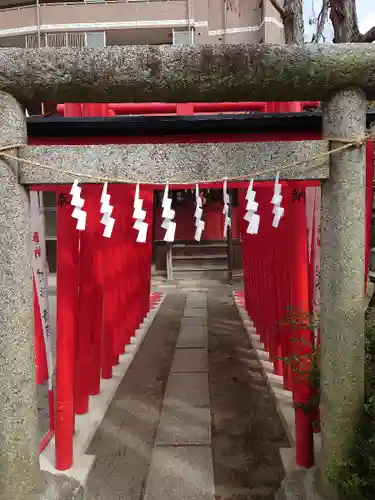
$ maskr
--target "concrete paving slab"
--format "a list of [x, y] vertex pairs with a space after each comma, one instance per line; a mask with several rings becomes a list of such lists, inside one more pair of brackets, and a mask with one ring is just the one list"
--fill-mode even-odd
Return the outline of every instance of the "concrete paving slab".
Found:
[[144, 500], [192, 500], [196, 499], [205, 500], [212, 500], [214, 492], [214, 479], [211, 447], [195, 446], [188, 447], [158, 447], [154, 449], [147, 484]]
[[175, 350], [174, 358], [171, 369], [171, 373], [181, 373], [185, 372], [194, 373], [208, 373], [208, 354], [206, 349], [197, 349], [195, 348], [191, 349], [182, 349], [184, 348]]
[[190, 309], [207, 310], [207, 302], [205, 301], [199, 302], [195, 302], [187, 301], [185, 306], [185, 310], [188, 309]]
[[188, 326], [207, 326], [207, 315], [206, 315], [202, 317], [185, 317], [183, 318], [181, 323], [181, 327]]
[[163, 404], [172, 407], [181, 407], [181, 401], [185, 405], [204, 407], [202, 406], [209, 406], [208, 373], [171, 373], [168, 380]]
[[207, 301], [205, 300], [198, 300], [200, 301], [193, 300], [193, 301], [188, 299], [186, 302], [186, 308], [192, 308], [203, 309], [207, 309]]
[[201, 296], [202, 297], [197, 298], [191, 297], [191, 291], [188, 295], [186, 302], [186, 305], [198, 307], [206, 307], [207, 305], [207, 298], [206, 293], [202, 293]]
[[164, 407], [161, 414], [155, 445], [168, 445], [172, 446], [185, 445], [211, 445], [211, 417], [209, 408], [194, 408], [187, 406], [182, 409]]
[[185, 308], [184, 313], [184, 318], [202, 318], [207, 319], [207, 310], [206, 308], [202, 308], [188, 307], [190, 308]]
[[207, 301], [207, 294], [203, 292], [191, 292], [187, 298], [187, 302], [191, 301], [198, 301], [196, 302], [203, 301]]
[[207, 348], [208, 344], [208, 331], [206, 326], [200, 326], [196, 327], [192, 326], [182, 327], [177, 341], [176, 348]]

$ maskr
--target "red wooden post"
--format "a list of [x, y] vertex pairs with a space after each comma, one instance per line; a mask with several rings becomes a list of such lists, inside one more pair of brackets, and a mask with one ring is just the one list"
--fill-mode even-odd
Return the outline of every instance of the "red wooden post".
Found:
[[105, 259], [104, 252], [104, 239], [102, 235], [104, 227], [99, 223], [101, 218], [100, 211], [100, 201], [102, 185], [94, 185], [90, 187], [92, 194], [92, 200], [93, 206], [92, 210], [93, 238], [93, 272], [92, 276], [93, 284], [93, 288], [91, 308], [92, 320], [92, 326], [90, 346], [90, 359], [91, 361], [89, 369], [90, 375], [90, 395], [95, 395], [100, 393], [101, 368], [102, 345], [103, 323], [103, 294], [104, 272]]
[[74, 395], [76, 342], [77, 322], [78, 287], [79, 234], [76, 228], [76, 220], [71, 217], [72, 209], [70, 202], [70, 196], [67, 191], [58, 194], [57, 219], [57, 315], [56, 362], [56, 470], [67, 470], [72, 466], [73, 456], [74, 408]]
[[84, 209], [87, 213], [86, 229], [80, 235], [80, 265], [79, 308], [78, 334], [77, 347], [76, 372], [75, 399], [75, 410], [77, 414], [85, 414], [89, 409], [90, 379], [90, 371], [91, 357], [90, 348], [93, 326], [93, 316], [92, 303], [95, 284], [93, 278], [93, 273], [94, 261], [93, 256], [94, 250], [95, 214], [96, 206], [94, 198], [93, 186], [85, 184], [82, 189], [82, 196], [85, 201]]
[[112, 250], [113, 247], [111, 238], [108, 239], [103, 237], [103, 241], [102, 245], [104, 258], [103, 289], [103, 330], [102, 353], [102, 379], [110, 379], [112, 376], [113, 357], [114, 347], [114, 336], [113, 327], [114, 323], [113, 300], [113, 285]]
[[58, 106], [57, 108], [59, 112], [63, 112], [64, 117], [73, 117], [82, 116], [82, 104], [78, 103], [65, 103], [62, 108]]
[[[311, 354], [313, 337], [310, 329], [301, 325], [291, 331], [292, 336], [295, 340], [292, 344], [292, 348], [299, 359], [295, 365], [300, 372], [293, 373], [293, 397], [296, 407], [296, 460], [298, 466], [307, 468], [313, 466], [314, 460], [312, 414], [299, 406], [309, 403], [311, 396], [311, 388], [308, 373], [311, 361], [304, 356]], [[291, 215], [290, 236], [292, 244], [290, 250], [292, 267], [290, 272], [291, 284], [291, 307], [297, 314], [302, 323], [308, 322], [309, 300], [307, 231], [306, 220], [305, 196], [303, 195], [306, 184], [301, 182], [291, 184], [294, 190], [288, 201], [288, 209]]]

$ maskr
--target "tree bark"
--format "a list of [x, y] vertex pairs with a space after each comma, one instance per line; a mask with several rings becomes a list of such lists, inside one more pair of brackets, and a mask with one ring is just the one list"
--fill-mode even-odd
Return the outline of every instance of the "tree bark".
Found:
[[334, 32], [334, 43], [370, 43], [375, 41], [375, 27], [372, 27], [370, 30], [363, 34], [359, 30], [356, 6], [356, 0], [330, 0], [330, 18]]
[[278, 12], [279, 13], [283, 23], [284, 31], [285, 43], [289, 45], [302, 45], [304, 42], [304, 33], [303, 10], [303, 0], [284, 0], [283, 5], [279, 4], [279, 0], [270, 0], [271, 3]]
[[319, 43], [323, 35], [324, 28], [326, 24], [328, 17], [330, 2], [330, 0], [322, 0], [322, 7], [317, 19], [317, 27], [316, 32], [312, 39], [313, 44], [314, 43]]

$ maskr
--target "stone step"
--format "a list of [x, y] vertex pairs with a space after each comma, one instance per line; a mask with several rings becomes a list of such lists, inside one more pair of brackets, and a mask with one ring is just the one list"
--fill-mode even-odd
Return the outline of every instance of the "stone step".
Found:
[[216, 254], [194, 255], [172, 255], [172, 258], [173, 262], [176, 261], [184, 260], [193, 261], [204, 261], [204, 262], [212, 260], [214, 261], [218, 260], [223, 259], [227, 260], [227, 254], [225, 253], [219, 253], [221, 254]]
[[173, 270], [180, 271], [182, 270], [187, 271], [193, 271], [220, 270], [227, 270], [227, 261], [226, 257], [219, 257], [212, 259], [198, 258], [194, 257], [194, 258], [189, 257], [187, 258], [179, 256], [178, 258], [173, 258], [172, 262]]
[[172, 254], [174, 256], [200, 256], [211, 255], [209, 256], [218, 255], [226, 255], [227, 249], [227, 245], [224, 241], [223, 243], [201, 244], [177, 244], [173, 245]]
[[176, 278], [176, 273], [180, 272], [184, 272], [203, 273], [214, 271], [222, 271], [226, 272], [227, 268], [226, 263], [220, 263], [222, 262], [214, 263], [209, 262], [205, 263], [196, 263], [196, 261], [190, 262], [180, 261], [176, 266], [173, 262], [173, 270], [174, 278]]

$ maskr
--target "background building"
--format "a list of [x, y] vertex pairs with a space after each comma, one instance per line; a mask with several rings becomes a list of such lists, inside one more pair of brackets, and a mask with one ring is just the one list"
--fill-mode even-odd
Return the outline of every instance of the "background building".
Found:
[[215, 44], [260, 42], [283, 43], [283, 31], [279, 16], [268, 0], [71, 0], [67, 2], [52, 0], [2, 0], [0, 8], [0, 46], [37, 47], [51, 46], [56, 47], [90, 47], [137, 44]]

